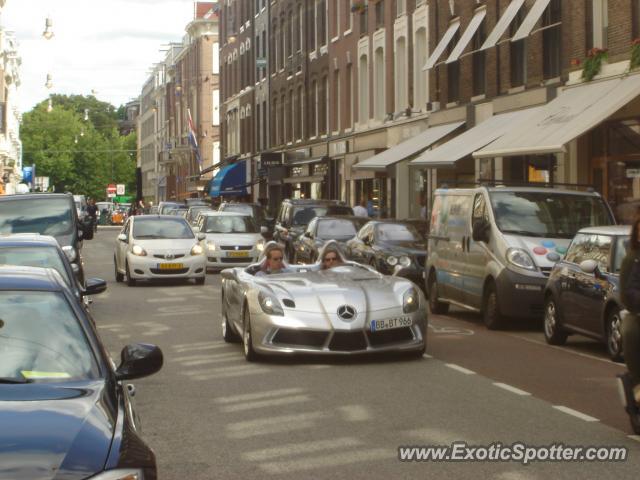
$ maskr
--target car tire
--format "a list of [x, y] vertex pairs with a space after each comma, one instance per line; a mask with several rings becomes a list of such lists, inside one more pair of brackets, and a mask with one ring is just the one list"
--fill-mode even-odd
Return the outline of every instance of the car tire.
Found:
[[504, 323], [504, 319], [499, 309], [498, 298], [495, 285], [492, 281], [486, 285], [483, 306], [483, 320], [486, 327], [490, 330], [496, 330], [502, 328]]
[[114, 264], [115, 276], [115, 280], [118, 284], [119, 283], [123, 282], [124, 278], [124, 275], [118, 271], [117, 264], [115, 256], [114, 257]]
[[443, 302], [438, 301], [437, 282], [435, 275], [432, 273], [429, 278], [428, 287], [428, 301], [431, 314], [447, 314], [449, 310], [450, 304]]
[[203, 276], [195, 279], [195, 284], [198, 285], [204, 285], [206, 280], [206, 274]]
[[131, 287], [136, 286], [136, 280], [131, 277], [128, 263], [125, 263], [125, 267], [127, 280], [127, 285]]
[[226, 343], [236, 343], [241, 340], [239, 336], [234, 332], [228, 320], [225, 304], [224, 294], [221, 300], [221, 315], [223, 320], [221, 325], [223, 338]]
[[618, 307], [611, 307], [607, 313], [605, 326], [606, 342], [607, 351], [611, 360], [615, 362], [623, 362], [623, 356], [621, 332], [622, 320], [620, 310]]
[[546, 342], [551, 345], [565, 345], [568, 335], [568, 333], [562, 328], [561, 321], [561, 315], [556, 302], [552, 295], [550, 295], [545, 299], [544, 308], [544, 312], [543, 329]]
[[245, 305], [243, 312], [243, 330], [242, 334], [243, 352], [245, 359], [249, 362], [254, 362], [258, 360], [258, 355], [255, 351], [253, 347], [252, 332], [251, 327], [250, 314], [249, 310], [248, 305]]

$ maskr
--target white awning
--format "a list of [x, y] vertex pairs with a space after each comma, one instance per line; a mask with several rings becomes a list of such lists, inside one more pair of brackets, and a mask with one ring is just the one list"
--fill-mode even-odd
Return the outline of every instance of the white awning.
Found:
[[447, 64], [457, 61], [462, 53], [469, 43], [481, 24], [485, 17], [487, 12], [485, 7], [476, 10], [471, 20], [457, 44], [452, 51], [446, 61]]
[[581, 84], [567, 88], [556, 98], [542, 107], [539, 111], [524, 122], [515, 126], [506, 134], [485, 148], [473, 153], [476, 158], [542, 154], [564, 152], [566, 144], [599, 124], [635, 98], [640, 94], [640, 74], [632, 74], [627, 76]]
[[551, 0], [536, 0], [536, 3], [532, 7], [517, 31], [511, 40], [512, 42], [524, 39], [529, 36], [529, 35], [549, 4]]
[[418, 153], [432, 145], [464, 124], [466, 122], [456, 122], [452, 123], [430, 127], [416, 136], [352, 166], [352, 170], [365, 170], [384, 171], [387, 167]]
[[525, 0], [512, 0], [496, 25], [483, 44], [480, 49], [480, 51], [493, 47], [500, 39], [509, 27], [520, 9], [524, 3]]
[[451, 166], [458, 160], [470, 155], [476, 150], [488, 144], [506, 133], [508, 129], [524, 120], [535, 113], [541, 107], [532, 107], [532, 108], [496, 115], [480, 123], [449, 141], [434, 149], [426, 152], [409, 164], [425, 167]]
[[451, 41], [456, 32], [460, 26], [460, 22], [458, 18], [452, 22], [433, 52], [429, 58], [423, 70], [427, 70], [432, 68], [437, 62], [440, 57], [448, 45]]

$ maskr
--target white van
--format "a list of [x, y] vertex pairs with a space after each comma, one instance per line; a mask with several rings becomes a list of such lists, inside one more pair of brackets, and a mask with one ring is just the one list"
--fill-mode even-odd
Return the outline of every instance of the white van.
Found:
[[541, 317], [543, 313], [543, 290], [553, 265], [562, 257], [575, 233], [583, 227], [615, 224], [614, 216], [604, 199], [597, 193], [554, 189], [550, 188], [484, 186], [470, 189], [440, 189], [436, 191], [432, 210], [425, 277], [430, 306], [432, 313], [446, 313], [450, 304], [483, 313], [484, 323], [491, 329], [499, 328], [507, 317]]

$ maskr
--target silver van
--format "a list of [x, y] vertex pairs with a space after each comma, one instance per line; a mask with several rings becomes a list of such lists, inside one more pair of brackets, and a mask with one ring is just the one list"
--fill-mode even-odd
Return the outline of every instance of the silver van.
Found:
[[482, 313], [485, 324], [491, 329], [500, 328], [508, 317], [541, 317], [543, 313], [543, 290], [553, 265], [564, 255], [572, 238], [582, 227], [615, 224], [613, 214], [604, 199], [598, 193], [531, 187], [482, 187], [466, 189], [440, 189], [436, 191], [432, 208], [425, 277], [430, 307], [433, 313], [446, 313], [451, 304]]

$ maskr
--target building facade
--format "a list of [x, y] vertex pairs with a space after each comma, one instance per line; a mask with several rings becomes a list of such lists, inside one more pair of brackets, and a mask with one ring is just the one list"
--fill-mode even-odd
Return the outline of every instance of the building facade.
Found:
[[20, 85], [20, 66], [21, 62], [18, 51], [18, 44], [13, 34], [0, 27], [0, 194], [9, 194], [16, 193], [16, 188], [22, 179], [22, 145], [19, 135], [21, 116], [16, 102], [18, 89]]

